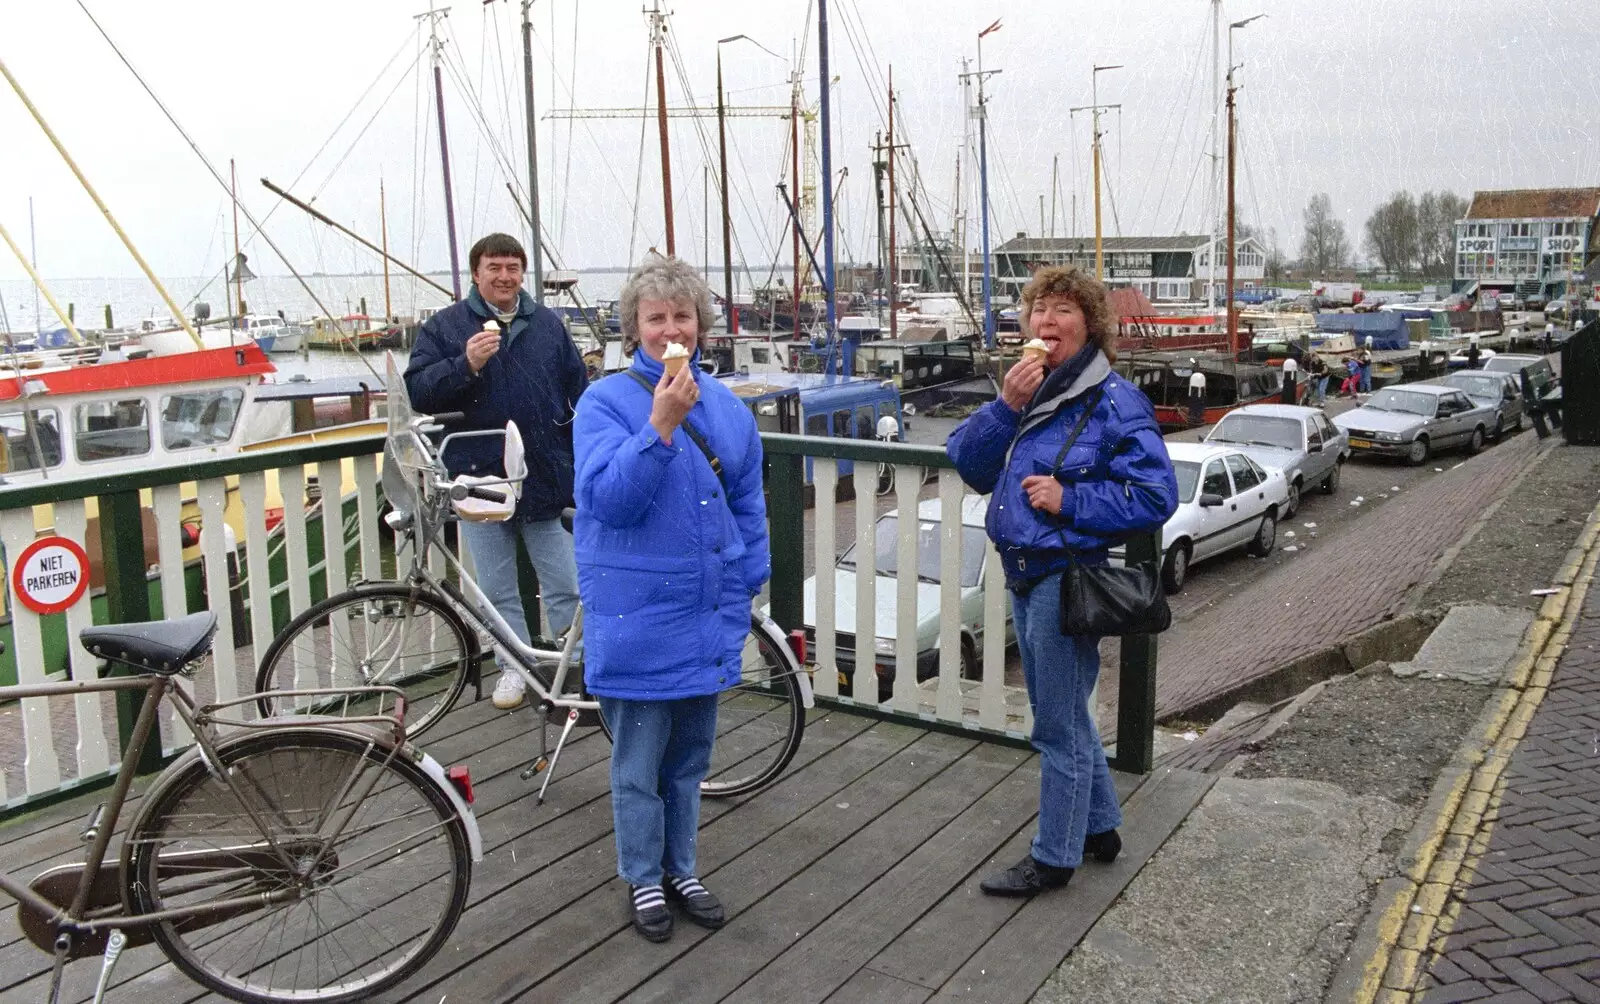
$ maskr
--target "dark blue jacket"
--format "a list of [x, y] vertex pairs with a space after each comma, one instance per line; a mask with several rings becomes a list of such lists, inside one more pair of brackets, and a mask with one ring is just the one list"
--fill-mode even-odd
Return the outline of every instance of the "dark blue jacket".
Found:
[[[1103, 354], [1098, 354], [1076, 381], [1048, 400], [1036, 403], [1023, 417], [998, 398], [969, 417], [948, 438], [947, 451], [967, 485], [991, 497], [985, 527], [1003, 561], [1009, 582], [1029, 581], [1063, 568], [1069, 548], [1084, 564], [1104, 563], [1106, 551], [1133, 533], [1161, 527], [1177, 508], [1176, 477], [1147, 396], [1113, 372]], [[1033, 509], [1020, 483], [1031, 474], [1049, 474], [1097, 384], [1105, 388], [1081, 434], [1063, 460], [1057, 479], [1064, 483], [1060, 515]]]
[[[500, 349], [475, 376], [465, 358], [465, 343], [495, 316], [474, 289], [468, 297], [442, 310], [423, 324], [403, 379], [414, 409], [421, 414], [464, 412], [466, 422], [451, 429], [502, 429], [508, 421], [515, 422], [523, 438], [528, 470], [516, 516], [525, 522], [556, 519], [573, 502], [572, 417], [587, 384], [587, 369], [557, 314], [522, 292], [518, 315], [502, 338]], [[498, 437], [485, 437], [454, 441], [443, 458], [451, 474], [503, 475], [503, 444]]]
[[[579, 405], [575, 426], [578, 465], [575, 552], [584, 612], [585, 676], [589, 691], [600, 696], [637, 700], [669, 700], [717, 693], [739, 683], [743, 647], [750, 629], [751, 599], [771, 573], [762, 475], [762, 447], [753, 414], [724, 384], [695, 369], [700, 397], [687, 417], [723, 464], [723, 477], [718, 479], [705, 455], [681, 427], [665, 445], [649, 423], [654, 394], [624, 372], [597, 382]], [[663, 364], [636, 350], [631, 368], [654, 386], [662, 376]]]

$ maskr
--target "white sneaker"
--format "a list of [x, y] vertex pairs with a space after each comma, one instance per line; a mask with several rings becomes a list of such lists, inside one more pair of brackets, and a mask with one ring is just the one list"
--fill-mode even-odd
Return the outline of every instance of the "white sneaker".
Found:
[[502, 670], [492, 695], [492, 701], [495, 707], [502, 710], [515, 709], [523, 703], [525, 686], [524, 682], [518, 674], [509, 670]]

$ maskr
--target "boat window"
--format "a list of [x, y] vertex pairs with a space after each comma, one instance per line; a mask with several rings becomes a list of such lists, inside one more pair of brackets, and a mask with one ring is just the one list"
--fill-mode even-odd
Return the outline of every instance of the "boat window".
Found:
[[128, 399], [119, 401], [105, 401], [80, 404], [75, 408], [74, 421], [77, 457], [83, 462], [139, 456], [150, 451], [150, 433], [147, 406], [143, 399]]
[[855, 413], [855, 426], [854, 439], [871, 440], [875, 438], [875, 423], [873, 406], [869, 404], [857, 407]]
[[751, 365], [770, 365], [771, 361], [771, 353], [769, 347], [757, 346], [751, 347]]
[[806, 436], [828, 437], [827, 414], [817, 414], [806, 417]]
[[41, 452], [44, 467], [53, 467], [62, 462], [62, 451], [58, 412], [54, 409], [35, 409], [27, 412], [19, 411], [0, 413], [0, 474], [39, 469]]
[[840, 410], [833, 413], [831, 434], [836, 437], [849, 438], [851, 434], [851, 412], [847, 410]]
[[165, 450], [179, 450], [213, 445], [231, 440], [243, 400], [243, 391], [237, 387], [167, 396], [161, 402], [161, 438]]
[[1254, 487], [1260, 482], [1253, 465], [1242, 454], [1231, 454], [1225, 458], [1227, 464], [1237, 488], [1241, 492]]

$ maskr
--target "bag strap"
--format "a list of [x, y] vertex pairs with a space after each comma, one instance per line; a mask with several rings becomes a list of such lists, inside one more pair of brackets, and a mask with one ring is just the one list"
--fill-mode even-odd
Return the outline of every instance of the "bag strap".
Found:
[[1068, 438], [1056, 457], [1052, 467], [1052, 477], [1059, 473], [1065, 457], [1081, 434], [1098, 403], [1103, 393], [1103, 384], [1096, 388]]
[[[713, 472], [724, 485], [724, 489], [728, 489], [722, 462], [703, 435], [685, 418], [681, 425], [693, 442], [705, 456]], [[627, 373], [653, 396], [655, 388], [647, 378], [634, 369], [628, 369]]]

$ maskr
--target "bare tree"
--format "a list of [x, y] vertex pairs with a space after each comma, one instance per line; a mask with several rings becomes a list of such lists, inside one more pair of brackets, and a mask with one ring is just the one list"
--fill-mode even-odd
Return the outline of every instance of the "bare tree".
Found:
[[1448, 191], [1423, 193], [1417, 204], [1419, 257], [1422, 274], [1431, 277], [1449, 277], [1453, 271], [1455, 244], [1454, 222], [1464, 217], [1468, 207], [1467, 200]]
[[1420, 256], [1419, 237], [1419, 204], [1407, 190], [1394, 193], [1386, 202], [1379, 205], [1368, 218], [1365, 225], [1365, 249], [1370, 257], [1380, 263], [1385, 270], [1400, 275], [1407, 274]]
[[1281, 281], [1286, 267], [1286, 256], [1279, 243], [1276, 228], [1268, 228], [1264, 230], [1257, 226], [1246, 222], [1240, 222], [1237, 226], [1237, 240], [1254, 239], [1261, 247], [1265, 257], [1265, 276], [1268, 281]]
[[1301, 245], [1301, 257], [1303, 266], [1314, 273], [1319, 273], [1348, 264], [1352, 257], [1350, 244], [1344, 224], [1334, 216], [1329, 196], [1324, 192], [1313, 196], [1303, 212], [1304, 232]]

